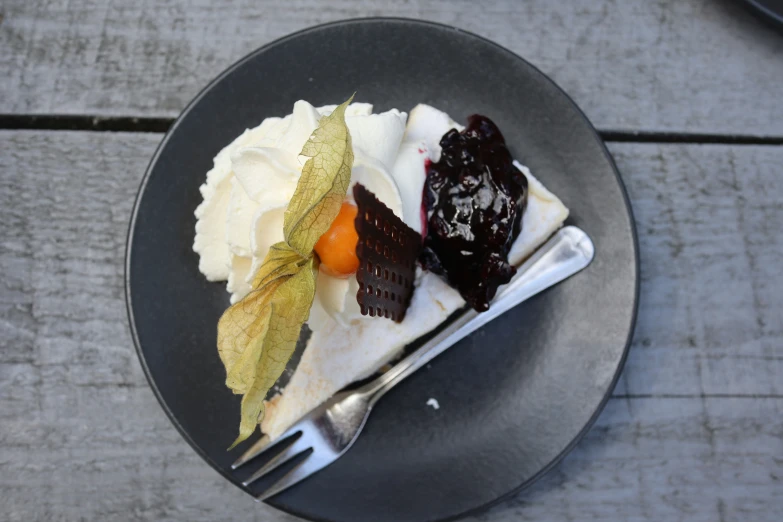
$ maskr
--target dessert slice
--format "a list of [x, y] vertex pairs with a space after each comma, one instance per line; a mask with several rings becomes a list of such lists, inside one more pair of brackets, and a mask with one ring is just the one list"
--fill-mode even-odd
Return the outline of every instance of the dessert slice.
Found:
[[[459, 293], [436, 274], [418, 269], [412, 300], [402, 323], [383, 320], [353, 320], [346, 325], [330, 320], [313, 333], [291, 378], [282, 393], [268, 401], [261, 431], [273, 438], [277, 437], [302, 416], [351, 383], [370, 376], [385, 364], [397, 357], [405, 346], [430, 331], [467, 303]], [[409, 201], [423, 193], [428, 166], [441, 160], [440, 139], [452, 129], [465, 130], [444, 113], [428, 105], [419, 105], [411, 111], [392, 174], [402, 193], [412, 194], [404, 200]], [[508, 263], [516, 267], [558, 229], [568, 216], [568, 209], [523, 166], [514, 162], [527, 179], [527, 205], [521, 219], [519, 232], [508, 249]], [[420, 211], [419, 222], [411, 221], [412, 226], [420, 231], [426, 218], [420, 204], [410, 206]]]
[[[406, 345], [430, 331], [467, 303], [479, 310], [486, 309], [498, 286], [508, 281], [518, 265], [563, 224], [569, 210], [511, 156], [499, 131], [486, 117], [472, 117], [467, 130], [433, 107], [421, 104], [408, 114], [395, 110], [373, 115], [371, 105], [358, 103], [316, 108], [302, 100], [286, 118], [268, 118], [257, 127], [245, 132], [218, 154], [201, 190], [205, 201], [198, 207], [194, 249], [200, 256], [199, 268], [210, 281], [227, 280], [233, 306], [220, 318], [218, 348], [227, 372], [227, 386], [243, 397], [239, 442], [251, 434], [258, 419], [264, 432], [273, 438], [346, 385], [369, 376], [397, 356]], [[313, 332], [298, 364], [283, 392], [264, 403], [264, 396], [283, 370], [292, 353], [297, 334], [305, 321]], [[393, 266], [397, 255], [405, 264]]]

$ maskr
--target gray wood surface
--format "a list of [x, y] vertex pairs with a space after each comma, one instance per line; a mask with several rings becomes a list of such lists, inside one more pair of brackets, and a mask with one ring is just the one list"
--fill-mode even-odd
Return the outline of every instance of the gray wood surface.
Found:
[[[642, 261], [642, 290], [637, 334], [622, 381], [594, 428], [564, 461], [531, 489], [470, 521], [494, 522], [526, 520], [776, 521], [783, 506], [783, 277], [780, 269], [783, 178], [783, 147], [703, 145], [611, 144], [611, 149], [624, 176], [638, 223]], [[161, 135], [148, 134], [24, 131], [0, 131], [0, 466], [0, 521], [46, 520], [248, 520], [291, 522], [294, 518], [257, 503], [213, 472], [182, 440], [159, 407], [142, 374], [128, 331], [123, 294], [124, 241], [132, 202], [144, 169]]]
[[741, 0], [580, 0], [571, 2], [500, 0], [364, 0], [211, 0], [130, 2], [94, 0], [4, 0], [0, 28], [0, 69], [5, 77], [0, 84], [0, 113], [71, 114], [174, 117], [208, 81], [248, 52], [276, 38], [311, 25], [344, 18], [379, 15], [401, 16], [439, 21], [487, 36], [532, 61], [570, 93], [600, 129], [721, 133], [783, 136], [783, 39], [743, 9]]

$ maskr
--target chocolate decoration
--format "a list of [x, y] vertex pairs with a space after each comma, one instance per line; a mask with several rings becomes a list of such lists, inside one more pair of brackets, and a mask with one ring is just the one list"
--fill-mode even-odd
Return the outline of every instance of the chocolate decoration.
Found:
[[358, 209], [355, 225], [359, 238], [356, 251], [360, 263], [356, 275], [360, 288], [356, 296], [363, 315], [388, 318], [400, 323], [404, 318], [415, 288], [414, 283], [417, 259], [421, 248], [422, 236], [408, 226], [371, 192], [359, 183], [352, 189]]

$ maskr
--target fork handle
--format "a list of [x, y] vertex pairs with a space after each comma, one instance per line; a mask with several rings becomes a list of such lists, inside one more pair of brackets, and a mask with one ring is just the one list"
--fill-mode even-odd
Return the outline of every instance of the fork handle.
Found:
[[381, 376], [361, 387], [358, 391], [366, 395], [371, 405], [397, 384], [453, 345], [471, 333], [529, 298], [575, 274], [590, 264], [594, 255], [594, 245], [585, 232], [573, 225], [561, 229], [518, 269], [517, 273], [508, 284], [501, 289], [493, 301], [489, 310], [481, 313], [471, 309], [460, 316], [446, 328], [414, 352], [410, 354]]

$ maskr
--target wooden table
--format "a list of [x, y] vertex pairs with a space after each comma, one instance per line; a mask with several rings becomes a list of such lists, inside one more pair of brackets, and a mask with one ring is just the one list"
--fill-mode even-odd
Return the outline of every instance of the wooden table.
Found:
[[777, 521], [783, 510], [783, 35], [760, 22], [735, 0], [587, 0], [568, 2], [535, 1], [317, 0], [170, 0], [166, 1], [6, 0], [0, 7], [0, 351], [0, 520], [226, 520], [293, 521], [292, 517], [255, 502], [208, 467], [179, 436], [158, 405], [143, 376], [129, 335], [123, 293], [125, 237], [132, 203], [147, 162], [172, 119], [209, 79], [256, 47], [295, 30], [326, 21], [357, 16], [390, 15], [438, 20], [489, 37], [533, 62], [571, 94], [605, 136], [627, 185], [639, 229], [642, 283], [638, 326], [622, 379], [597, 424], [564, 461], [532, 488], [471, 521], [506, 522], [522, 520]]

